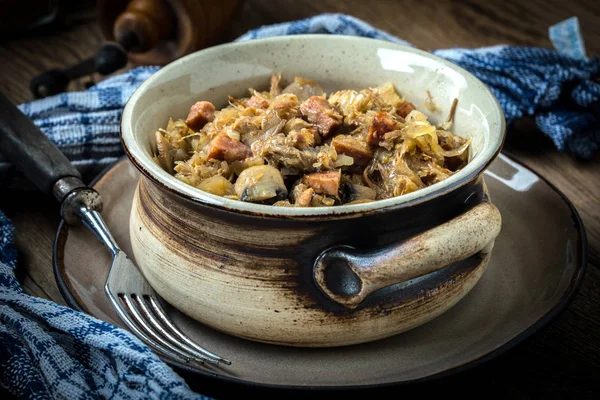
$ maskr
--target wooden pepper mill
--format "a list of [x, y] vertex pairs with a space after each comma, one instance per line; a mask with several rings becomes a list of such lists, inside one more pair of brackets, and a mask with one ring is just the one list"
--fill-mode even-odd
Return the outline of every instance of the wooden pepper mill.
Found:
[[67, 68], [50, 70], [34, 78], [29, 86], [36, 97], [44, 97], [63, 92], [71, 80], [97, 72], [104, 76], [124, 67], [129, 60], [136, 65], [164, 65], [178, 58], [213, 44], [218, 39], [227, 31], [233, 18], [242, 5], [243, 0], [134, 0], [127, 2], [120, 0], [97, 0], [98, 21], [104, 36], [108, 41], [99, 50], [96, 55]]

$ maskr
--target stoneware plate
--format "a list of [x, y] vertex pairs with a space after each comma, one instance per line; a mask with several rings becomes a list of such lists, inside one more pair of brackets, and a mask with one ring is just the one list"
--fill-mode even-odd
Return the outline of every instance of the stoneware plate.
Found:
[[[503, 226], [486, 272], [470, 293], [445, 314], [417, 328], [390, 338], [360, 345], [332, 348], [293, 348], [259, 343], [237, 338], [218, 332], [195, 321], [172, 308], [167, 307], [175, 323], [193, 339], [207, 348], [231, 360], [232, 366], [212, 368], [179, 366], [215, 379], [271, 387], [304, 388], [347, 388], [368, 387], [411, 382], [449, 374], [492, 358], [529, 336], [565, 308], [581, 282], [586, 262], [586, 244], [585, 233], [578, 215], [569, 201], [555, 188], [538, 175], [504, 155], [500, 155], [486, 173], [486, 181], [493, 200], [503, 216]], [[110, 323], [121, 325], [104, 294], [103, 287], [110, 263], [109, 252], [83, 227], [72, 228], [62, 223], [58, 231], [54, 253], [54, 264], [57, 281], [67, 302], [72, 306]], [[132, 254], [129, 239], [129, 213], [139, 173], [124, 159], [107, 171], [94, 185], [105, 201], [104, 218], [115, 239], [128, 254]]]

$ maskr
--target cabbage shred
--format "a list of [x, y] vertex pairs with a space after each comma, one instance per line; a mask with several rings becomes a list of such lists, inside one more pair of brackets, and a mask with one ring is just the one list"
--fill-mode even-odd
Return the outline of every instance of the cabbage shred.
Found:
[[[249, 89], [249, 96], [242, 98], [229, 97], [228, 105], [218, 111], [208, 102], [195, 103], [186, 120], [171, 120], [155, 133], [156, 142], [155, 161], [176, 178], [190, 185], [214, 194], [244, 201], [253, 201], [280, 206], [313, 207], [367, 202], [403, 195], [437, 183], [451, 176], [466, 165], [471, 140], [449, 132], [456, 100], [448, 119], [439, 126], [432, 124], [426, 115], [401, 96], [391, 83], [361, 90], [342, 90], [327, 95], [316, 82], [298, 76], [284, 88], [280, 87], [281, 75], [273, 75], [268, 90], [260, 91]], [[260, 185], [265, 188], [259, 200], [247, 194], [256, 192], [247, 185]], [[253, 176], [251, 171], [265, 171], [264, 164], [276, 168], [267, 170], [271, 177], [269, 182], [259, 174]], [[428, 94], [426, 108], [437, 110]], [[247, 169], [245, 176], [245, 184], [238, 183], [237, 178]], [[272, 177], [273, 173], [280, 174], [282, 179]], [[266, 200], [264, 193], [274, 193]]]

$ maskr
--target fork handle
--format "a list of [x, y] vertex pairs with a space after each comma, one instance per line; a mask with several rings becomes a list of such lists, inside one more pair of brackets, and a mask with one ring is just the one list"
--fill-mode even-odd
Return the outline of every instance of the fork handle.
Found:
[[47, 194], [53, 194], [55, 184], [62, 178], [69, 177], [58, 194], [62, 197], [57, 200], [62, 201], [66, 194], [75, 188], [85, 186], [78, 171], [65, 156], [41, 131], [37, 126], [14, 105], [4, 94], [0, 93], [0, 148], [5, 157], [11, 160], [14, 165], [30, 180], [40, 189]]
[[47, 194], [53, 194], [62, 205], [61, 210], [64, 219], [69, 223], [76, 223], [82, 215], [82, 210], [87, 209], [100, 211], [102, 207], [102, 202], [98, 193], [84, 184], [79, 173], [66, 157], [31, 120], [16, 107], [4, 94], [0, 92], [0, 151], [30, 180], [40, 189]]

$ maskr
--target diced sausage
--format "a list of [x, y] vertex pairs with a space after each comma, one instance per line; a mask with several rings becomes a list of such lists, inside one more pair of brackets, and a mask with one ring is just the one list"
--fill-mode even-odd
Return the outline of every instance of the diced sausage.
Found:
[[387, 113], [383, 112], [378, 112], [375, 116], [372, 123], [369, 128], [369, 132], [367, 138], [367, 143], [372, 146], [378, 145], [384, 138], [385, 133], [389, 132], [394, 130], [396, 126], [396, 122]]
[[230, 163], [242, 160], [251, 156], [252, 154], [250, 147], [243, 143], [230, 137], [225, 134], [221, 133], [211, 142], [208, 153], [208, 159], [224, 160]]
[[343, 117], [334, 109], [324, 97], [317, 96], [313, 96], [304, 101], [300, 106], [300, 112], [307, 118], [309, 122], [313, 123], [321, 134], [326, 137], [330, 134], [332, 130], [340, 125]]
[[346, 182], [343, 186], [342, 195], [342, 199], [344, 203], [348, 203], [356, 201], [369, 200], [376, 200], [376, 192], [369, 187], [363, 185]]
[[215, 108], [213, 104], [207, 101], [199, 101], [192, 106], [188, 115], [185, 122], [192, 130], [197, 131], [201, 129], [205, 124], [214, 120]]
[[306, 148], [313, 147], [316, 142], [315, 138], [317, 134], [316, 130], [303, 128], [299, 131], [294, 131], [290, 132], [289, 137], [295, 141], [295, 147], [301, 150], [305, 150]]
[[312, 173], [304, 175], [302, 182], [313, 189], [317, 193], [338, 197], [338, 193], [340, 185], [341, 175], [341, 170], [336, 170]]
[[269, 102], [265, 99], [258, 96], [253, 95], [250, 99], [246, 101], [246, 107], [251, 107], [261, 109], [265, 109], [269, 107]]
[[268, 165], [260, 165], [258, 166], [253, 166], [242, 171], [236, 181], [234, 189], [240, 200], [252, 202], [259, 202], [267, 200], [273, 202], [286, 199], [288, 194], [281, 172], [275, 167]]
[[402, 118], [406, 118], [410, 112], [416, 109], [416, 107], [410, 102], [405, 102], [397, 109], [396, 113], [402, 117]]
[[367, 144], [358, 138], [351, 136], [339, 135], [334, 137], [331, 143], [337, 153], [346, 155], [353, 158], [355, 165], [364, 166], [368, 164], [373, 159], [373, 153]]

